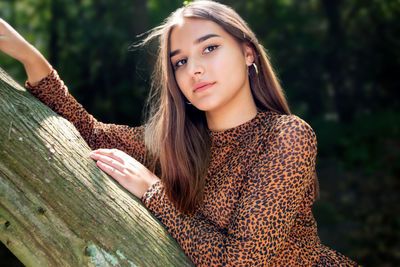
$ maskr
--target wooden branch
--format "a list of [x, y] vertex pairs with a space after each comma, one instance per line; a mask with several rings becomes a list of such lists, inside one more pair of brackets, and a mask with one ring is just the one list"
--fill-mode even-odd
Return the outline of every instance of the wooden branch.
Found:
[[0, 239], [25, 266], [186, 266], [193, 265], [158, 221], [142, 206], [141, 202], [124, 189], [111, 178], [100, 171], [89, 155], [90, 150], [73, 125], [52, 111], [14, 81], [0, 68]]

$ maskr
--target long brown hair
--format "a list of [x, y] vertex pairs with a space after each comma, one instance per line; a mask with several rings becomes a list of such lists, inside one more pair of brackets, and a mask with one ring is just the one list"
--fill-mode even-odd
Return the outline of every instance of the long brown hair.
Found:
[[174, 76], [174, 72], [170, 59], [170, 35], [173, 28], [182, 18], [200, 18], [210, 20], [218, 24], [241, 43], [246, 42], [252, 46], [255, 54], [255, 62], [260, 73], [256, 74], [254, 67], [249, 68], [250, 87], [258, 109], [275, 111], [281, 114], [291, 114], [282, 89], [271, 66], [264, 48], [258, 41], [255, 35], [249, 28], [246, 23], [232, 8], [213, 1], [204, 0], [202, 1], [195, 1], [184, 7], [179, 8], [168, 17], [163, 24], [151, 30], [147, 37], [142, 41], [142, 45], [157, 37], [159, 42], [158, 56], [152, 77], [153, 81], [151, 89], [146, 105], [145, 144], [151, 159], [151, 170], [161, 176], [168, 199], [183, 213], [192, 213], [198, 205], [202, 204], [205, 179], [207, 172], [211, 144], [206, 120], [205, 113], [186, 103], [186, 99], [179, 89]]

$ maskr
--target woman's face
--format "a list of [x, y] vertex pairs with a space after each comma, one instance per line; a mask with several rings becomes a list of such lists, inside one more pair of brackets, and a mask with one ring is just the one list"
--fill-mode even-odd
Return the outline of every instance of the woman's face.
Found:
[[247, 104], [252, 98], [248, 78], [248, 68], [254, 60], [253, 52], [249, 45], [239, 44], [234, 38], [215, 22], [209, 20], [194, 18], [185, 18], [181, 23], [175, 26], [172, 30], [170, 38], [170, 45], [171, 49], [170, 58], [174, 70], [177, 83], [181, 91], [190, 102], [197, 108], [204, 111], [209, 112], [221, 111], [222, 112], [230, 112], [232, 108], [240, 108]]

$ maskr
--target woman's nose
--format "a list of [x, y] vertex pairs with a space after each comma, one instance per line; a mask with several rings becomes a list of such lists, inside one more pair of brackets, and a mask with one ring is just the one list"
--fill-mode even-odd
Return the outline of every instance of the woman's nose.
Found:
[[204, 72], [204, 67], [201, 61], [202, 60], [193, 59], [189, 61], [189, 69], [188, 67], [189, 75], [196, 77], [201, 76]]

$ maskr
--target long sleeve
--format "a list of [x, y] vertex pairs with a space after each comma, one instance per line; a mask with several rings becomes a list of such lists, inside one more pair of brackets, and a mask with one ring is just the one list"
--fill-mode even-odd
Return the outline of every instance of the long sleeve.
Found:
[[122, 125], [106, 124], [99, 122], [91, 115], [75, 100], [73, 96], [69, 94], [68, 89], [55, 70], [53, 69], [48, 75], [40, 81], [37, 85], [33, 86], [27, 82], [26, 86], [32, 93], [36, 97], [54, 111], [68, 120], [73, 123], [84, 139], [92, 149], [103, 148], [116, 148], [122, 150], [135, 158], [143, 164], [144, 157], [143, 127], [131, 127]]
[[308, 187], [313, 181], [313, 173], [317, 148], [315, 135], [310, 126], [300, 119], [293, 116], [294, 119], [287, 120], [272, 131], [259, 146], [256, 157], [250, 159], [256, 162], [248, 173], [247, 182], [242, 192], [234, 215], [227, 229], [222, 230], [198, 212], [191, 215], [181, 215], [166, 197], [162, 182], [155, 183], [145, 194], [142, 199], [145, 205], [162, 223], [196, 265], [203, 266], [254, 266], [267, 265], [272, 261], [285, 241], [294, 222], [301, 203], [305, 196]]

